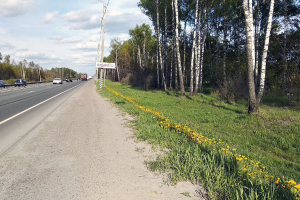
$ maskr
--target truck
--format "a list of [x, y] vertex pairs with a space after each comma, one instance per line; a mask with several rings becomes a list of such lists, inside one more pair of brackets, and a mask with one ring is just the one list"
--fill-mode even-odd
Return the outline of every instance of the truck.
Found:
[[87, 81], [87, 74], [81, 74], [81, 80], [83, 81]]

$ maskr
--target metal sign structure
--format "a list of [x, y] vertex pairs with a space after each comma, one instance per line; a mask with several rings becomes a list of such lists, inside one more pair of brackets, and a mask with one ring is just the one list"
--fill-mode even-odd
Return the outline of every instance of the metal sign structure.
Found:
[[115, 69], [115, 63], [110, 63], [100, 62], [96, 62], [96, 68], [105, 69]]
[[[100, 62], [96, 62], [96, 68], [99, 69], [105, 69], [104, 76], [104, 89], [105, 87], [105, 79], [106, 69], [115, 69], [116, 67], [115, 68], [115, 63], [110, 63]], [[101, 72], [100, 79], [100, 89], [102, 89], [102, 81], [103, 83], [102, 79], [103, 81], [102, 77], [102, 73]]]

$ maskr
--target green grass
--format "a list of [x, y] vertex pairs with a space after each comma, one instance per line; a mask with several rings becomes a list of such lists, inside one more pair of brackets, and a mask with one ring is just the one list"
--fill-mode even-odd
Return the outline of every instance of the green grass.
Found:
[[[247, 114], [247, 102], [239, 102], [234, 105], [228, 105], [214, 97], [210, 95], [199, 94], [194, 97], [187, 96], [183, 98], [179, 97], [179, 93], [175, 91], [164, 92], [155, 90], [151, 91], [142, 91], [136, 88], [106, 81], [107, 86], [125, 96], [134, 98], [138, 100], [138, 104], [160, 113], [171, 121], [186, 124], [191, 128], [209, 138], [220, 139], [232, 148], [236, 148], [238, 153], [247, 157], [249, 160], [260, 161], [262, 165], [266, 167], [267, 173], [276, 177], [280, 177], [285, 176], [287, 180], [294, 179], [298, 184], [300, 181], [300, 144], [299, 138], [300, 132], [300, 113], [286, 108], [268, 107], [261, 104], [259, 113], [251, 115]], [[260, 199], [254, 197], [257, 195], [262, 199], [267, 197], [266, 195], [271, 195], [274, 188], [268, 189], [270, 193], [263, 192], [267, 186], [263, 186], [257, 181], [251, 181], [242, 187], [238, 186], [237, 179], [239, 179], [239, 175], [235, 169], [236, 167], [236, 160], [223, 161], [222, 155], [215, 154], [210, 150], [197, 144], [189, 142], [187, 136], [170, 132], [158, 126], [149, 114], [145, 114], [138, 110], [124, 99], [116, 96], [104, 89], [101, 94], [111, 99], [123, 109], [137, 117], [136, 123], [137, 137], [141, 140], [145, 140], [151, 143], [154, 147], [158, 146], [172, 150], [165, 156], [158, 159], [157, 161], [149, 163], [149, 167], [154, 170], [168, 171], [172, 171], [171, 179], [175, 182], [187, 179], [205, 184], [208, 191], [208, 195], [214, 199], [230, 199], [234, 196], [234, 192], [227, 192], [233, 188], [237, 188], [235, 192], [244, 197], [243, 199]], [[249, 183], [254, 189], [246, 189], [243, 187], [250, 188]], [[277, 199], [273, 196], [268, 199]]]

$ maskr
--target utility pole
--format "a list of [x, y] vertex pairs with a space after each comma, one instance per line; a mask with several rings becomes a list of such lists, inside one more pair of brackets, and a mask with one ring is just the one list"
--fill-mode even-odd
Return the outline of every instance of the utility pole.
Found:
[[[100, 47], [100, 42], [97, 42], [98, 44], [97, 58], [95, 58], [95, 63], [99, 62], [100, 56], [99, 57]], [[96, 76], [95, 78], [96, 84], [99, 78], [98, 77], [98, 69], [96, 66], [95, 75]], [[101, 36], [100, 39], [101, 41]]]
[[25, 64], [27, 63], [25, 59], [22, 61], [22, 79], [25, 79], [25, 74], [26, 76], [25, 69]]
[[[101, 62], [103, 62], [104, 52], [104, 47], [105, 31], [105, 21], [106, 7], [107, 9], [106, 5], [103, 5], [103, 20], [102, 35], [102, 39], [101, 54]], [[100, 69], [100, 88], [102, 88], [102, 83], [103, 69]]]

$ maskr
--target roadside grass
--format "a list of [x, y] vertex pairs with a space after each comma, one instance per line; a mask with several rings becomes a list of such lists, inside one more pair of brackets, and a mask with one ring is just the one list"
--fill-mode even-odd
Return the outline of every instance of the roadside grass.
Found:
[[[300, 128], [300, 113], [286, 108], [271, 107], [262, 105], [259, 113], [252, 115], [246, 113], [247, 102], [239, 102], [234, 105], [229, 105], [211, 95], [198, 94], [194, 97], [179, 98], [179, 92], [173, 91], [164, 92], [155, 90], [146, 92], [132, 87], [106, 81], [106, 85], [111, 89], [127, 97], [134, 98], [136, 103], [159, 113], [171, 121], [182, 124], [210, 139], [221, 140], [220, 144], [206, 145], [200, 145], [196, 142], [191, 142], [191, 138], [184, 134], [176, 134], [176, 130], [168, 127], [152, 116], [138, 109], [131, 103], [107, 90], [102, 90], [100, 93], [110, 99], [127, 112], [135, 115], [137, 119], [135, 126], [137, 138], [148, 142], [155, 146], [171, 149], [169, 153], [153, 162], [147, 164], [153, 170], [167, 171], [171, 173], [171, 181], [176, 182], [188, 179], [205, 185], [209, 196], [213, 199], [296, 199], [296, 195], [288, 187], [293, 188], [294, 182], [284, 182], [292, 179], [299, 183], [300, 179], [300, 145], [299, 140]], [[254, 169], [256, 164], [261, 171]], [[234, 156], [227, 156], [229, 151]], [[249, 161], [254, 165], [249, 167]]]

